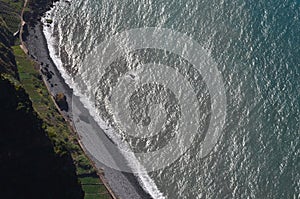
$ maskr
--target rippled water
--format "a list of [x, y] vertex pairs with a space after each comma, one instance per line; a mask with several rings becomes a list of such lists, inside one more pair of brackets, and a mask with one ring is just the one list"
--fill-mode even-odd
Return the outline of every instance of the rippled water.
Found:
[[[168, 167], [149, 173], [161, 193], [168, 198], [300, 198], [300, 93], [300, 4], [298, 0], [248, 1], [199, 1], [167, 0], [163, 1], [147, 0], [142, 1], [134, 0], [124, 1], [110, 0], [78, 0], [70, 3], [62, 2], [57, 5], [51, 16], [54, 20], [54, 30], [57, 40], [56, 47], [59, 51], [63, 66], [70, 76], [85, 82], [92, 81], [88, 73], [81, 73], [82, 69], [91, 67], [82, 63], [93, 52], [94, 47], [118, 33], [135, 28], [153, 27], [170, 29], [184, 34], [196, 41], [206, 50], [215, 61], [223, 79], [226, 95], [226, 121], [219, 142], [208, 157], [204, 158], [200, 155], [199, 147], [202, 137], [197, 138], [186, 153]], [[188, 67], [188, 62], [177, 57], [171, 53], [158, 50], [148, 49], [132, 52], [117, 60], [105, 72], [107, 78], [99, 80], [103, 94], [99, 99], [101, 116], [109, 122], [113, 121], [114, 113], [103, 103], [106, 86], [110, 86], [129, 70], [142, 63], [153, 63], [167, 64], [182, 67]], [[130, 119], [149, 125], [147, 114], [157, 117], [157, 122], [166, 117], [157, 112], [140, 112], [140, 106], [145, 107], [145, 103], [160, 104], [152, 96], [161, 96], [161, 100], [167, 98], [174, 103], [167, 107], [171, 116], [170, 128], [177, 125], [171, 121], [182, 114], [175, 108], [180, 105], [172, 92], [157, 85], [148, 85], [132, 95], [132, 111], [141, 117]], [[204, 83], [200, 81], [194, 85], [194, 89], [199, 90], [198, 100], [207, 101], [208, 105], [202, 107], [202, 121], [210, 117], [209, 104], [210, 98]], [[122, 137], [133, 145], [133, 150], [155, 150], [160, 137], [156, 137], [149, 147], [143, 148], [148, 143], [144, 140], [135, 141]], [[147, 99], [152, 100], [139, 102], [134, 99]], [[78, 86], [79, 92], [84, 92], [85, 88]], [[166, 137], [165, 143], [173, 137]]]

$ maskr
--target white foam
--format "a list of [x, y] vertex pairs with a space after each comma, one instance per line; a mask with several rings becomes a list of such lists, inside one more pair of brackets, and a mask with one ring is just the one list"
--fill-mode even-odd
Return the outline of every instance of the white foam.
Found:
[[[48, 51], [49, 49], [49, 54], [51, 58], [67, 84], [73, 89], [74, 95], [78, 96], [81, 102], [83, 103], [84, 107], [88, 109], [90, 114], [109, 137], [120, 147], [129, 150], [129, 146], [124, 142], [120, 141], [113, 128], [109, 126], [106, 122], [103, 121], [97, 112], [92, 102], [86, 96], [82, 95], [72, 78], [65, 69], [62, 62], [58, 51], [55, 47], [57, 44], [55, 39], [57, 39], [53, 36], [54, 28], [54, 23], [46, 25], [43, 26], [43, 32], [47, 41]], [[120, 151], [124, 156], [128, 162], [128, 166], [138, 173], [134, 173], [143, 189], [148, 193], [155, 199], [165, 198], [161, 192], [156, 185], [154, 181], [148, 174], [143, 166], [139, 162], [135, 156], [133, 152], [125, 155], [121, 149]], [[46, 13], [53, 17], [55, 11], [55, 7], [58, 6], [60, 2], [56, 2], [51, 10]], [[45, 18], [42, 18], [42, 22], [45, 22]]]

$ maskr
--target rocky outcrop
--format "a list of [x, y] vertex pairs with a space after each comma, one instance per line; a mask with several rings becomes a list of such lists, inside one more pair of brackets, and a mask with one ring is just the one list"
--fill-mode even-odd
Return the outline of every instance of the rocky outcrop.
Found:
[[24, 15], [24, 20], [30, 24], [30, 26], [33, 26], [36, 22], [36, 21], [40, 19], [40, 18], [46, 11], [50, 9], [55, 1], [58, 1], [56, 0], [30, 0], [29, 3], [30, 11], [25, 12]]
[[64, 94], [65, 93], [59, 93], [55, 95], [55, 100], [60, 109], [64, 111], [68, 111], [69, 108], [68, 105], [66, 97]]

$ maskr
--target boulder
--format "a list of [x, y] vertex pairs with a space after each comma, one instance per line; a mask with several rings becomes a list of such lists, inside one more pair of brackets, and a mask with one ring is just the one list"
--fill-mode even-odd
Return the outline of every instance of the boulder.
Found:
[[66, 99], [66, 95], [65, 97], [64, 93], [57, 93], [55, 96], [55, 100], [60, 109], [60, 110], [64, 111], [68, 111], [68, 104]]

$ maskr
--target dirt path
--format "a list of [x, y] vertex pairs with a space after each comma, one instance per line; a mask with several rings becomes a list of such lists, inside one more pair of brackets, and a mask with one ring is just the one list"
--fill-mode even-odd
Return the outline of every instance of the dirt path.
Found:
[[[26, 23], [24, 20], [23, 16], [28, 3], [28, 0], [25, 0], [24, 3], [21, 13], [20, 18], [20, 27], [19, 31], [20, 47], [25, 53], [27, 56], [29, 51], [22, 37], [24, 31], [24, 27]], [[106, 180], [104, 176], [103, 172], [100, 172], [95, 165], [95, 163], [87, 156], [95, 169], [96, 170], [100, 180], [106, 188], [107, 192], [99, 194], [102, 195], [107, 195], [107, 194], [113, 199], [117, 199], [117, 198], [111, 189]], [[51, 93], [49, 86], [46, 81], [44, 77], [43, 79], [44, 83], [45, 84], [55, 105], [57, 109], [63, 117], [67, 123], [70, 130], [73, 134], [74, 133], [78, 138], [78, 134], [75, 129], [73, 128], [72, 123], [60, 110], [60, 109], [56, 103]], [[78, 139], [78, 141], [79, 145], [84, 152], [85, 153], [86, 153], [85, 149], [82, 145], [79, 138]], [[36, 62], [35, 60], [32, 61]]]
[[21, 13], [20, 19], [21, 17], [21, 22], [19, 34], [20, 44], [21, 49], [27, 54], [28, 54], [28, 50], [26, 46], [24, 40], [23, 42], [22, 34], [23, 36], [24, 27], [26, 23], [24, 20], [23, 16], [28, 2], [28, 0], [25, 0], [24, 3]]

